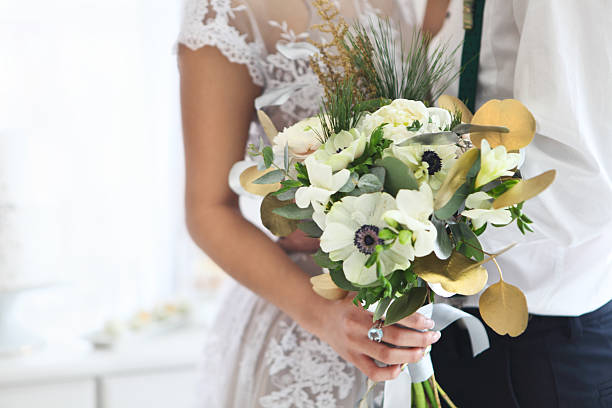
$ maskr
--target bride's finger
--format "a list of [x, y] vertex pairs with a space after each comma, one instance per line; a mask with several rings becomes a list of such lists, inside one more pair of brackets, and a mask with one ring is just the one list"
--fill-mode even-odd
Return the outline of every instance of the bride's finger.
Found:
[[397, 348], [381, 343], [375, 342], [366, 338], [360, 341], [359, 348], [362, 352], [376, 360], [386, 364], [395, 364], [414, 363], [420, 360], [423, 356], [425, 352], [425, 348], [418, 347], [412, 348]]
[[438, 341], [441, 335], [440, 332], [428, 331], [423, 332], [399, 326], [391, 325], [393, 326], [383, 327], [383, 342], [400, 347], [419, 347], [424, 348]]
[[397, 322], [396, 324], [418, 330], [423, 331], [432, 329], [435, 325], [434, 321], [419, 313], [413, 313], [413, 314]]
[[363, 354], [356, 356], [355, 365], [369, 378], [373, 381], [378, 382], [396, 379], [395, 378], [399, 375], [401, 371], [401, 367], [399, 364], [393, 365], [389, 365], [385, 367], [381, 367], [377, 366], [371, 358]]

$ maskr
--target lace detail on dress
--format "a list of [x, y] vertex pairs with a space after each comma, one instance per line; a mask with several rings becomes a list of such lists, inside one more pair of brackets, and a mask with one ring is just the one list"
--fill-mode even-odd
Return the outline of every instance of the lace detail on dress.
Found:
[[334, 408], [338, 406], [338, 401], [346, 399], [355, 383], [355, 377], [354, 368], [341, 359], [331, 347], [317, 339], [296, 324], [283, 321], [279, 323], [280, 337], [270, 342], [264, 360], [269, 372], [275, 390], [259, 399], [261, 406], [265, 408]]
[[[265, 86], [265, 78], [261, 70], [260, 62], [265, 54], [264, 45], [258, 41], [248, 42], [246, 33], [242, 33], [229, 21], [236, 18], [236, 12], [248, 12], [246, 5], [231, 6], [231, 0], [213, 0], [209, 1], [195, 0], [189, 0], [186, 5], [183, 24], [178, 41], [191, 49], [196, 50], [205, 46], [212, 46], [217, 48], [232, 62], [246, 65], [254, 83], [259, 86]], [[209, 7], [213, 9], [209, 14]]]

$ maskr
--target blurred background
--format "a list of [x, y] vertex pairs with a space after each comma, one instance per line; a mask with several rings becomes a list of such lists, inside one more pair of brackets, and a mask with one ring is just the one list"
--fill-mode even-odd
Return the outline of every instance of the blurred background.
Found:
[[175, 44], [183, 8], [180, 0], [27, 0], [0, 0], [0, 215], [0, 408], [138, 407], [191, 406], [197, 362], [209, 320], [214, 311], [214, 297], [223, 275], [191, 241], [184, 226], [182, 146]]

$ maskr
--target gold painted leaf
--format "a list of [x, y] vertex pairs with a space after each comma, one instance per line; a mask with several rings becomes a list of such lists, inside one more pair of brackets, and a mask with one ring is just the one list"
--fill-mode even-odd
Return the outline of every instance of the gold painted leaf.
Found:
[[480, 132], [470, 134], [471, 140], [475, 146], [480, 147], [482, 139], [486, 139], [492, 148], [500, 145], [504, 145], [508, 151], [518, 150], [526, 146], [532, 141], [535, 134], [536, 124], [534, 117], [528, 109], [519, 101], [512, 99], [499, 100], [494, 99], [487, 102], [475, 113], [471, 123], [478, 125], [502, 126], [509, 129], [509, 133], [491, 132]]
[[480, 313], [483, 319], [494, 331], [500, 335], [508, 334], [513, 337], [518, 336], [524, 332], [527, 326], [528, 320], [528, 310], [526, 298], [522, 291], [518, 288], [501, 280], [497, 283], [492, 285], [484, 291], [480, 298], [479, 303]]
[[462, 113], [462, 119], [461, 117], [463, 123], [471, 123], [473, 116], [471, 112], [463, 102], [457, 98], [453, 96], [444, 94], [440, 96], [437, 101], [437, 106], [444, 109], [448, 110], [451, 114], [458, 110]]
[[274, 139], [278, 133], [278, 131], [269, 117], [264, 111], [258, 109], [257, 114], [259, 121], [262, 126], [265, 133], [271, 144], [272, 144]]
[[311, 283], [315, 292], [321, 296], [329, 300], [336, 300], [344, 298], [347, 295], [348, 291], [342, 289], [337, 286], [333, 281], [329, 273], [324, 273], [310, 278]]
[[445, 291], [466, 295], [473, 295], [481, 291], [486, 284], [488, 277], [487, 270], [478, 263], [458, 252], [455, 250], [447, 260], [440, 260], [433, 254], [420, 258], [415, 259], [414, 266], [414, 270], [417, 275], [424, 280], [430, 283], [439, 283]]
[[264, 170], [259, 170], [256, 165], [248, 168], [242, 172], [239, 178], [242, 186], [245, 190], [253, 194], [261, 196], [265, 196], [272, 192], [278, 191], [281, 187], [281, 183], [267, 184], [255, 184], [252, 182], [267, 173], [276, 170], [272, 167]]
[[556, 176], [556, 170], [550, 170], [530, 179], [520, 181], [494, 201], [492, 205], [494, 209], [509, 207], [520, 203], [536, 196], [549, 187], [553, 182]]
[[469, 171], [478, 158], [480, 153], [479, 149], [473, 148], [461, 155], [455, 162], [453, 166], [449, 171], [442, 185], [436, 194], [434, 201], [434, 209], [437, 210], [445, 206], [451, 199], [455, 193], [466, 181], [466, 177]]
[[278, 200], [275, 196], [268, 194], [263, 200], [260, 209], [261, 218], [263, 225], [275, 235], [281, 237], [286, 236], [298, 229], [299, 220], [294, 220], [286, 218], [274, 213], [273, 210], [280, 207], [287, 206], [286, 202]]

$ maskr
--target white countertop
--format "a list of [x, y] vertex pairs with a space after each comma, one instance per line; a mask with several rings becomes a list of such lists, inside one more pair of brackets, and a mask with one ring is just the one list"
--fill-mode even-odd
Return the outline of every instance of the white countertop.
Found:
[[25, 356], [0, 358], [0, 387], [38, 382], [61, 381], [84, 377], [118, 375], [142, 371], [181, 369], [197, 366], [200, 355], [203, 351], [205, 329], [198, 327], [180, 329], [153, 337], [128, 341], [110, 350], [96, 350], [85, 340], [53, 341], [42, 349], [36, 350]]

